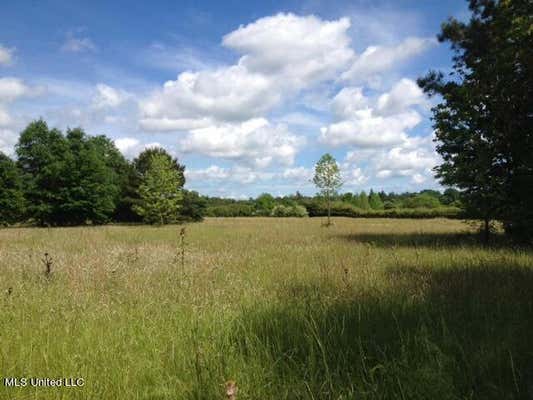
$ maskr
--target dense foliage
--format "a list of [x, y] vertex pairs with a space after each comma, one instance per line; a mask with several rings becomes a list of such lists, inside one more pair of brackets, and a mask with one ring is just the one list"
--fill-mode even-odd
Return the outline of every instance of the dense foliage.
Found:
[[[335, 194], [330, 197], [330, 216], [365, 217], [418, 218], [448, 217], [459, 218], [464, 216], [459, 198], [460, 194], [457, 190], [448, 189], [443, 193], [432, 190], [424, 190], [418, 193], [405, 193], [399, 194], [371, 191], [368, 195], [366, 192]], [[225, 199], [213, 197], [204, 197], [206, 204], [206, 215], [213, 217], [266, 216], [286, 216], [301, 217], [308, 216], [315, 217], [328, 215], [328, 207], [327, 200], [322, 195], [312, 196], [304, 196], [299, 193], [293, 195], [281, 197], [275, 197], [265, 193], [254, 199], [243, 200]]]
[[[38, 120], [29, 124], [20, 135], [16, 148], [16, 163], [4, 154], [0, 155], [0, 224], [11, 224], [19, 222], [32, 222], [42, 226], [100, 224], [112, 221], [129, 222], [139, 222], [143, 216], [147, 219], [145, 211], [149, 208], [143, 196], [154, 179], [155, 172], [150, 170], [153, 158], [160, 158], [171, 171], [176, 199], [169, 212], [173, 217], [163, 217], [164, 222], [180, 218], [198, 220], [198, 209], [194, 204], [196, 197], [188, 200], [188, 207], [183, 210], [191, 215], [177, 213], [183, 202], [181, 192], [184, 182], [184, 167], [163, 149], [157, 148], [146, 149], [132, 162], [127, 161], [110, 139], [104, 136], [89, 136], [80, 128], [70, 129], [64, 134], [57, 129], [50, 129], [44, 120]], [[161, 200], [155, 207], [161, 208]]]
[[161, 225], [177, 221], [183, 198], [180, 185], [181, 181], [179, 172], [174, 168], [171, 160], [163, 154], [156, 154], [149, 157], [148, 164], [142, 176], [142, 181], [139, 188], [140, 201], [134, 206], [134, 210], [143, 217], [143, 221], [150, 224], [159, 224]]
[[319, 168], [318, 175], [322, 189], [316, 196], [305, 196], [299, 193], [277, 198], [265, 192], [254, 199], [240, 200], [203, 196], [196, 192], [184, 189], [184, 166], [162, 148], [147, 148], [132, 161], [128, 161], [107, 136], [89, 136], [80, 128], [70, 129], [64, 134], [56, 129], [50, 129], [44, 120], [31, 122], [22, 133], [16, 146], [16, 161], [0, 153], [0, 224], [31, 223], [43, 226], [98, 224], [118, 222], [161, 224], [202, 220], [204, 216], [215, 217], [309, 217], [327, 216], [415, 218], [442, 217], [462, 217], [461, 193], [454, 189], [447, 189], [443, 193], [433, 190], [401, 194], [380, 192], [336, 193], [340, 183], [334, 159], [325, 157], [322, 164], [333, 166], [333, 176]]
[[507, 232], [517, 239], [528, 241], [533, 240], [533, 125], [533, 2], [520, 0], [470, 0], [471, 19], [466, 23], [452, 18], [443, 24], [439, 40], [451, 43], [453, 54], [453, 71], [447, 80], [441, 72], [432, 71], [418, 83], [430, 95], [439, 95], [442, 101], [433, 109], [435, 130], [438, 143], [437, 149], [444, 161], [436, 170], [443, 184], [456, 186], [462, 191], [464, 204], [470, 213], [485, 220], [485, 228], [487, 241], [490, 220], [495, 219], [503, 222]]

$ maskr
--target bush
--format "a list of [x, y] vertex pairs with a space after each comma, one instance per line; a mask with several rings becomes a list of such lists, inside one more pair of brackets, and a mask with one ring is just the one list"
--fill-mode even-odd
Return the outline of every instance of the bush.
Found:
[[308, 216], [307, 210], [302, 206], [297, 205], [293, 206], [280, 205], [276, 205], [272, 210], [271, 215], [273, 217], [304, 217]]
[[308, 213], [305, 207], [304, 207], [300, 205], [295, 205], [293, 208], [294, 216], [297, 217], [308, 217]]
[[442, 206], [439, 200], [435, 197], [429, 194], [423, 193], [407, 199], [405, 200], [404, 205], [407, 208], [438, 208]]

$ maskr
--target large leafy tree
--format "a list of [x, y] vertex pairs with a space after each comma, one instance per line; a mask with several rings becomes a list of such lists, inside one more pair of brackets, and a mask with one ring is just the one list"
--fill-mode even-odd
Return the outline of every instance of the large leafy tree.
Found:
[[113, 217], [114, 220], [121, 221], [140, 221], [139, 216], [133, 211], [133, 207], [138, 201], [138, 196], [137, 192], [140, 181], [135, 169], [134, 164], [128, 161], [117, 148], [112, 140], [102, 134], [98, 136], [90, 137], [89, 140], [93, 145], [97, 147], [99, 153], [106, 165], [110, 170], [110, 177], [113, 184], [119, 187], [115, 201], [116, 205]]
[[22, 187], [22, 182], [20, 174], [14, 161], [0, 151], [0, 225], [6, 225], [22, 221], [25, 204]]
[[342, 185], [342, 180], [338, 164], [335, 159], [331, 154], [327, 153], [322, 156], [315, 166], [315, 172], [313, 182], [320, 191], [322, 195], [326, 198], [328, 214], [327, 215], [327, 225], [331, 224], [330, 218], [331, 216], [331, 200], [333, 196]]
[[39, 119], [29, 124], [20, 135], [16, 148], [18, 166], [21, 172], [24, 185], [24, 192], [27, 203], [28, 216], [41, 225], [47, 225], [54, 224], [62, 219], [62, 206], [64, 201], [61, 195], [61, 189], [65, 187], [69, 171], [66, 167], [66, 161], [70, 156], [70, 149], [67, 141], [60, 131], [56, 129], [49, 129], [45, 121]]
[[139, 194], [140, 200], [138, 204], [134, 206], [134, 210], [141, 216], [146, 223], [155, 224], [166, 224], [176, 221], [182, 204], [183, 196], [180, 184], [182, 178], [179, 173], [174, 167], [171, 159], [161, 154], [153, 154], [148, 164], [148, 168], [142, 176], [142, 181], [139, 187]]
[[101, 224], [110, 220], [119, 201], [121, 182], [119, 175], [122, 163], [108, 139], [101, 137], [91, 138], [80, 128], [68, 130], [66, 136], [56, 129], [50, 129], [43, 120], [31, 122], [21, 134], [16, 147], [18, 165], [22, 173], [24, 190], [28, 206], [28, 216], [41, 225], [73, 225], [86, 223]]
[[105, 147], [100, 145], [100, 141], [95, 141], [89, 138], [81, 128], [68, 130], [66, 137], [69, 148], [65, 162], [67, 169], [66, 184], [60, 191], [63, 202], [61, 206], [62, 213], [61, 218], [56, 222], [66, 225], [76, 225], [90, 222], [94, 224], [100, 224], [108, 222], [114, 213], [120, 191], [120, 183], [117, 175], [110, 164], [109, 155], [105, 153]]
[[469, 5], [472, 15], [468, 22], [461, 22], [452, 18], [443, 24], [438, 40], [450, 42], [453, 53], [453, 71], [447, 79], [442, 72], [433, 71], [419, 81], [420, 86], [430, 95], [440, 95], [441, 101], [433, 110], [438, 150], [444, 162], [435, 169], [443, 184], [459, 188], [462, 193], [462, 199], [467, 209], [485, 221], [485, 238], [488, 242], [489, 225], [490, 219], [498, 219], [504, 222], [507, 232], [518, 238], [529, 240], [533, 237], [533, 154], [533, 16], [533, 5], [532, 1], [512, 0], [470, 0]]

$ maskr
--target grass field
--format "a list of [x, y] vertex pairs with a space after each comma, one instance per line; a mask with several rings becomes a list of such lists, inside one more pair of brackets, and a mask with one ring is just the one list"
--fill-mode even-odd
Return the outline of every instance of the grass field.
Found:
[[[86, 385], [76, 388], [0, 387], [0, 399], [129, 399], [224, 399], [224, 381], [235, 380], [239, 389], [236, 399], [533, 399], [533, 252], [499, 246], [490, 250], [479, 247], [469, 225], [452, 220], [335, 219], [335, 226], [323, 228], [319, 219], [213, 219], [186, 227], [183, 260], [179, 234], [181, 227], [112, 226], [89, 228], [27, 229], [0, 229], [0, 377], [83, 377]], [[45, 277], [44, 252], [52, 258], [51, 277]]]

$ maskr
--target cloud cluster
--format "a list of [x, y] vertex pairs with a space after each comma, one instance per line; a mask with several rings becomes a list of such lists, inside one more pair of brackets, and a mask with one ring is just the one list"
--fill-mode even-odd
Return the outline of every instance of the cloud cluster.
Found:
[[[269, 113], [305, 91], [309, 93], [323, 83], [334, 82], [364, 83], [429, 48], [436, 42], [432, 39], [409, 37], [396, 46], [371, 46], [358, 55], [352, 49], [349, 35], [350, 21], [347, 17], [329, 21], [313, 16], [301, 16], [281, 13], [277, 15], [261, 18], [223, 36], [222, 45], [235, 51], [240, 56], [235, 64], [217, 68], [183, 72], [174, 80], [169, 81], [140, 102], [140, 125], [143, 130], [155, 132], [177, 132], [182, 137], [178, 141], [181, 151], [234, 161], [261, 168], [273, 165], [291, 165], [305, 140], [293, 133], [283, 124], [275, 124], [268, 120]], [[424, 103], [422, 92], [412, 80], [402, 79], [388, 92], [378, 96], [368, 97], [361, 86], [348, 86], [341, 89], [332, 101], [333, 123], [321, 128], [319, 141], [330, 146], [356, 146], [360, 148], [383, 148], [402, 145], [408, 138], [407, 132], [417, 126], [423, 118], [413, 107]], [[306, 123], [305, 113], [294, 112], [287, 117], [290, 126], [317, 127], [317, 120]], [[349, 171], [350, 181], [362, 183], [368, 178], [356, 168]]]
[[430, 180], [433, 175], [433, 167], [441, 162], [441, 158], [435, 150], [433, 140], [434, 136], [422, 136], [406, 137], [404, 141], [391, 147], [377, 148], [368, 148], [364, 149], [358, 148], [347, 153], [342, 165], [343, 170], [346, 171], [359, 169], [358, 165], [366, 165], [366, 174], [362, 184], [372, 176], [381, 180], [396, 178], [405, 178], [410, 179], [412, 183], [419, 184]]
[[187, 136], [179, 142], [182, 151], [187, 152], [200, 153], [212, 157], [236, 160], [261, 168], [269, 166], [275, 159], [279, 164], [288, 165], [292, 164], [298, 148], [304, 144], [304, 139], [289, 132], [285, 124], [274, 125], [264, 118], [255, 118], [239, 123], [224, 123], [191, 130]]
[[228, 168], [215, 165], [210, 165], [209, 167], [197, 169], [186, 169], [185, 174], [188, 180], [196, 183], [201, 182], [204, 184], [218, 184], [222, 181], [238, 184], [249, 184], [261, 182], [265, 183], [267, 182], [271, 183], [275, 182], [279, 184], [286, 183], [292, 185], [298, 184], [301, 185], [309, 185], [313, 175], [313, 169], [302, 167], [288, 167], [284, 169], [276, 171], [263, 171], [256, 168], [238, 165]]
[[292, 14], [279, 14], [272, 17], [262, 18], [248, 25], [241, 27], [223, 37], [223, 45], [242, 54], [236, 64], [212, 70], [182, 72], [175, 81], [168, 81], [140, 105], [143, 116], [140, 122], [148, 130], [187, 130], [189, 123], [194, 130], [200, 124], [207, 125], [216, 122], [238, 122], [262, 116], [296, 91], [333, 77], [353, 56], [348, 37], [349, 20], [345, 18], [335, 21], [323, 21], [313, 16], [299, 17]]
[[257, 73], [269, 78], [273, 86], [284, 86], [290, 89], [299, 89], [307, 87], [314, 83], [333, 78], [337, 72], [345, 67], [353, 57], [353, 51], [350, 47], [350, 39], [347, 32], [350, 26], [349, 18], [343, 18], [333, 21], [325, 21], [313, 16], [302, 17], [291, 14], [278, 14], [274, 16], [262, 18], [248, 25], [240, 27], [223, 38], [223, 44], [243, 54], [238, 63], [252, 73]]
[[259, 19], [224, 36], [223, 45], [234, 50], [241, 55], [236, 64], [212, 70], [182, 72], [175, 81], [168, 81], [148, 98], [140, 103], [142, 117], [139, 124], [147, 131], [184, 131], [188, 133], [181, 142], [184, 151], [192, 151], [214, 157], [252, 161], [259, 166], [266, 166], [274, 161], [284, 164], [291, 163], [302, 139], [288, 131], [286, 127], [272, 124], [265, 117], [271, 110], [302, 90], [332, 78], [349, 63], [353, 56], [347, 31], [351, 23], [346, 17], [335, 21], [324, 21], [314, 16], [302, 17], [291, 14], [280, 14]]
[[[303, 149], [343, 148], [347, 153], [340, 166], [347, 186], [361, 186], [376, 178], [409, 177], [417, 183], [429, 177], [432, 166], [438, 161], [431, 142], [416, 136], [413, 131], [421, 125], [427, 105], [422, 92], [413, 80], [403, 78], [389, 85], [396, 68], [435, 45], [436, 40], [420, 37], [408, 37], [391, 46], [394, 40], [381, 41], [359, 52], [353, 49], [351, 39], [362, 44], [359, 34], [365, 27], [355, 18], [355, 25], [347, 18], [328, 20], [313, 16], [300, 16], [289, 13], [278, 13], [241, 26], [222, 37], [221, 46], [234, 54], [234, 61], [221, 66], [214, 57], [205, 61], [193, 48], [174, 56], [171, 48], [161, 44], [153, 45], [150, 51], [164, 58], [155, 61], [180, 72], [176, 77], [143, 93], [122, 89], [119, 81], [94, 84], [51, 80], [47, 89], [50, 96], [63, 101], [51, 100], [47, 115], [57, 119], [62, 125], [81, 124], [88, 129], [108, 128], [115, 132], [128, 131], [128, 136], [115, 139], [116, 146], [128, 157], [133, 157], [146, 147], [157, 145], [154, 138], [141, 141], [152, 134], [162, 143], [171, 142], [178, 154], [200, 156], [210, 162], [228, 161], [231, 167], [212, 166], [187, 172], [189, 179], [213, 182], [228, 181], [239, 185], [264, 181], [291, 184], [309, 181], [312, 175], [311, 160], [299, 156]], [[7, 106], [21, 98], [35, 95], [40, 90], [16, 78], [0, 78], [0, 149], [12, 146], [15, 119]], [[97, 52], [97, 46], [81, 29], [67, 33], [61, 50], [69, 52]], [[13, 63], [13, 50], [0, 45], [0, 66]], [[391, 71], [385, 91], [373, 84]], [[295, 166], [296, 159], [302, 160], [307, 166]]]
[[348, 145], [364, 148], [377, 148], [401, 144], [406, 141], [408, 137], [406, 132], [417, 126], [422, 120], [421, 115], [412, 106], [425, 104], [423, 93], [413, 80], [402, 79], [392, 87], [390, 91], [375, 98], [364, 96], [362, 87], [345, 87], [332, 99], [332, 111], [336, 121], [330, 125], [322, 127], [320, 138], [322, 142], [334, 146]]
[[[369, 174], [381, 179], [400, 177], [409, 177], [416, 183], [421, 183], [430, 177], [432, 168], [437, 164], [439, 160], [430, 137], [411, 136], [409, 131], [418, 126], [422, 119], [419, 109], [425, 109], [427, 105], [423, 93], [413, 80], [403, 78], [399, 81], [387, 92], [372, 97], [365, 95], [362, 87], [345, 87], [332, 99], [331, 108], [336, 121], [321, 128], [320, 140], [331, 147], [348, 146], [353, 149], [347, 153], [343, 166], [350, 176], [355, 176], [354, 183], [365, 183]], [[366, 166], [366, 176], [360, 169], [361, 164]], [[351, 171], [358, 171], [355, 175]]]
[[230, 168], [226, 168], [215, 165], [212, 165], [203, 169], [185, 169], [185, 175], [186, 179], [194, 182], [213, 183], [218, 183], [221, 181], [230, 182], [240, 184], [250, 184], [262, 181], [274, 179], [274, 174], [269, 172], [258, 171], [250, 167], [236, 166]]

